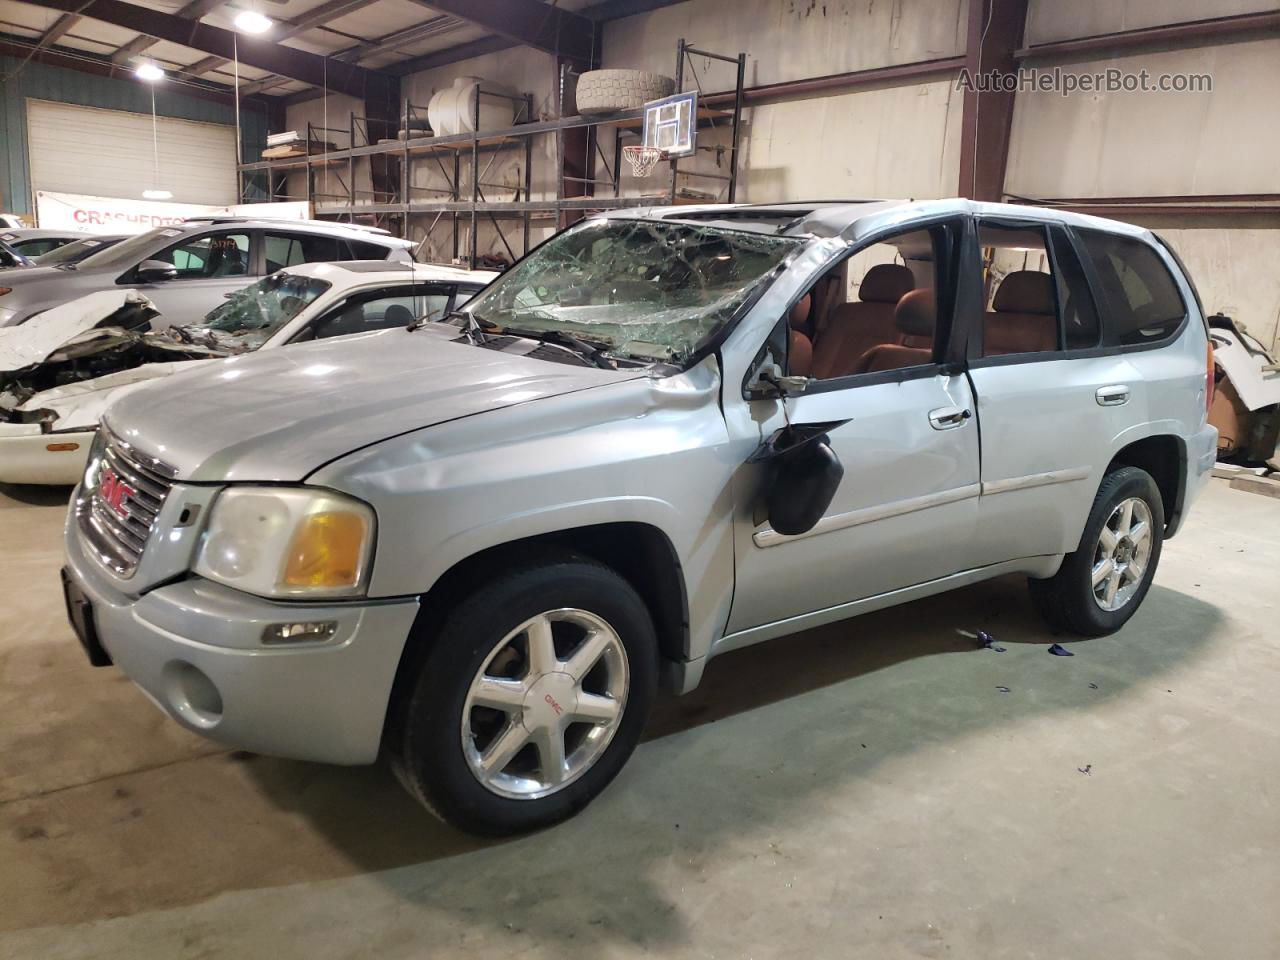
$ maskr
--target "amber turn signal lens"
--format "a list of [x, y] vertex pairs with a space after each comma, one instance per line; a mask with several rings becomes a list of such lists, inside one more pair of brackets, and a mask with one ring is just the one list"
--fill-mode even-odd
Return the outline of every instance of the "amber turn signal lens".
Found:
[[282, 583], [286, 587], [327, 588], [348, 588], [356, 586], [360, 581], [368, 532], [365, 517], [355, 513], [338, 511], [323, 511], [307, 515], [301, 522], [290, 543]]
[[69, 452], [78, 450], [80, 445], [74, 442], [63, 442], [61, 443], [51, 443], [46, 445], [46, 450], [50, 452]]

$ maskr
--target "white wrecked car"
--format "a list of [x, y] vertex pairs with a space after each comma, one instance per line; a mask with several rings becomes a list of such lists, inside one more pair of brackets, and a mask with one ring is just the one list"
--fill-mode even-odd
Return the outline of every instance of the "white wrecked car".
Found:
[[160, 316], [151, 301], [134, 289], [119, 289], [94, 293], [46, 311], [21, 326], [0, 329], [0, 483], [73, 484], [79, 479], [101, 414], [111, 402], [141, 384], [205, 363], [260, 349], [408, 324], [423, 318], [438, 320], [484, 287], [497, 274], [441, 266], [385, 261], [298, 264], [231, 295], [198, 324], [153, 330], [153, 319]]

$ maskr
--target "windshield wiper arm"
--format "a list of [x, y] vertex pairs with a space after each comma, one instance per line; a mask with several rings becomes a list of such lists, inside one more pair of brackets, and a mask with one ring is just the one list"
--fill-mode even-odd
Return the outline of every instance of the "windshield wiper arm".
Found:
[[507, 327], [503, 332], [511, 335], [549, 343], [566, 348], [579, 355], [597, 367], [610, 370], [617, 370], [616, 365], [608, 359], [603, 350], [573, 335], [561, 330], [531, 331]]

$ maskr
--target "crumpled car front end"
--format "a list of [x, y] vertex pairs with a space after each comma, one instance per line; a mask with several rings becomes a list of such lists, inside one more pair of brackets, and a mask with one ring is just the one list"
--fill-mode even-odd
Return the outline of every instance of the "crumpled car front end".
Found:
[[151, 321], [158, 313], [151, 301], [132, 289], [98, 292], [51, 309], [23, 325], [0, 330], [0, 482], [24, 484], [73, 484], [80, 478], [100, 416], [108, 404], [130, 388], [170, 374], [196, 360], [218, 358], [233, 351], [211, 344], [184, 342], [168, 334], [151, 332]]

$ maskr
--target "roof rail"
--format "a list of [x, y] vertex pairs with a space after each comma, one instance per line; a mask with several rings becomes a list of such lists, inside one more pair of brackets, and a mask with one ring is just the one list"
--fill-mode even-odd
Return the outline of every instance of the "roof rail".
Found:
[[259, 221], [284, 224], [332, 227], [339, 227], [366, 233], [381, 235], [391, 235], [390, 231], [384, 228], [359, 224], [333, 221], [239, 214], [235, 215], [223, 214], [188, 217], [183, 219], [182, 223], [210, 223], [214, 224], [231, 223], [241, 223], [249, 221]]

